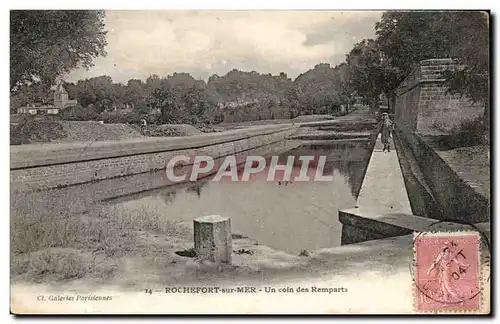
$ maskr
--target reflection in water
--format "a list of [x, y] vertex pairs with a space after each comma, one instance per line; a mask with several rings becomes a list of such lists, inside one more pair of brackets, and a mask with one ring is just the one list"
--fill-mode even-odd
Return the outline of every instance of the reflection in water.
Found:
[[347, 181], [349, 183], [351, 192], [354, 197], [357, 197], [361, 188], [362, 183], [368, 162], [369, 156], [369, 150], [365, 147], [354, 147], [348, 144], [346, 145], [339, 145], [335, 147], [315, 146], [302, 146], [287, 153], [287, 155], [297, 155], [295, 156], [306, 155], [327, 156], [327, 163], [325, 166], [323, 174], [328, 175], [338, 171]]
[[165, 190], [158, 193], [158, 196], [163, 198], [163, 202], [164, 201], [166, 205], [168, 205], [174, 202], [175, 199], [177, 194], [177, 191], [167, 191]]
[[359, 194], [364, 176], [364, 169], [365, 167], [363, 162], [343, 161], [345, 162], [339, 163], [336, 166], [338, 171], [346, 178], [349, 183], [352, 195], [356, 198]]
[[129, 212], [146, 208], [159, 211], [163, 217], [174, 220], [192, 220], [203, 215], [216, 214], [230, 217], [233, 232], [242, 234], [256, 240], [261, 244], [296, 254], [303, 250], [312, 250], [340, 245], [341, 225], [338, 220], [338, 210], [353, 207], [360, 188], [369, 155], [368, 149], [343, 147], [321, 148], [300, 147], [281, 156], [285, 161], [288, 155], [328, 155], [324, 173], [333, 176], [333, 182], [296, 182], [280, 185], [275, 182], [258, 181], [248, 182], [213, 182], [208, 179], [204, 179], [187, 188], [182, 188], [172, 192], [172, 188], [153, 192], [148, 196], [142, 198], [119, 203], [120, 207], [125, 208]]
[[192, 192], [193, 192], [199, 197], [201, 196], [202, 188], [207, 184], [209, 180], [203, 179], [198, 181], [197, 181], [191, 186], [186, 189], [187, 191]]

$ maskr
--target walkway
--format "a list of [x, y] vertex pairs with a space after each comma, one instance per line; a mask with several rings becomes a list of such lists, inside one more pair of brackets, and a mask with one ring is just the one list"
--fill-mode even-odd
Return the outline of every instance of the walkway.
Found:
[[391, 213], [399, 213], [412, 214], [411, 208], [402, 173], [400, 167], [395, 147], [392, 139], [390, 139], [391, 152], [383, 152], [383, 146], [379, 134], [373, 151], [368, 166], [357, 201], [356, 207], [365, 209], [369, 208], [378, 212]]

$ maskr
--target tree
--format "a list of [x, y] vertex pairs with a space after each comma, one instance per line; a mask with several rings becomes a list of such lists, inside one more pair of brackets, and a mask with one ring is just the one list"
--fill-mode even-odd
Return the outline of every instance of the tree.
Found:
[[137, 79], [130, 79], [127, 83], [125, 90], [125, 94], [124, 99], [125, 103], [130, 105], [134, 107], [140, 102], [144, 101], [147, 97], [148, 93], [147, 92], [146, 86], [141, 80]]
[[58, 77], [79, 67], [89, 68], [93, 65], [92, 61], [99, 56], [106, 55], [105, 49], [106, 43], [106, 31], [104, 31], [104, 11], [92, 10], [88, 11], [80, 10], [12, 10], [10, 18], [10, 91], [15, 91], [22, 85], [40, 81], [49, 85], [53, 84]]
[[296, 86], [292, 83], [286, 87], [284, 97], [282, 101], [281, 102], [283, 107], [288, 107], [290, 120], [291, 119], [298, 117], [301, 109], [300, 99], [300, 95], [299, 91]]
[[161, 113], [160, 121], [170, 123], [185, 123], [196, 124], [203, 121], [210, 121], [213, 117], [215, 109], [215, 104], [211, 99], [206, 89], [206, 85], [204, 81], [197, 80], [188, 74], [184, 73], [174, 73], [174, 75], [161, 79], [157, 87], [151, 92], [151, 107], [160, 109]]
[[[434, 58], [447, 58], [451, 57], [451, 49], [462, 36], [453, 32], [451, 27], [454, 23], [454, 15], [450, 15], [450, 12], [442, 11], [414, 11], [400, 12], [390, 11], [383, 14], [380, 22], [376, 23], [375, 29], [376, 31], [378, 48], [385, 54], [392, 66], [397, 68], [401, 71], [400, 78], [404, 78], [419, 61]], [[455, 12], [461, 16], [461, 12]]]
[[160, 118], [163, 123], [176, 123], [183, 119], [183, 118], [187, 116], [183, 116], [184, 111], [182, 102], [179, 93], [179, 89], [169, 86], [166, 82], [162, 82], [162, 86], [154, 90], [152, 94], [153, 99], [152, 104], [153, 108], [158, 108], [161, 112]]
[[390, 12], [384, 13], [380, 22], [376, 24], [377, 43], [380, 49], [387, 57], [391, 65], [401, 72], [395, 80], [399, 83], [410, 72], [414, 65], [422, 60], [434, 58], [453, 58], [459, 67], [443, 73], [451, 92], [467, 96], [473, 100], [482, 102], [485, 107], [485, 124], [488, 125], [489, 113], [489, 16], [487, 12], [473, 11], [448, 11], [414, 12]]
[[485, 109], [483, 122], [486, 130], [489, 126], [490, 109], [489, 100], [489, 94], [490, 82], [489, 75], [490, 65], [489, 48], [490, 44], [489, 21], [489, 17], [487, 13], [474, 11], [474, 12], [453, 13], [453, 29], [456, 35], [460, 35], [460, 40], [455, 43], [451, 50], [451, 55], [458, 64], [458, 68], [451, 71], [446, 71], [445, 76], [451, 93], [456, 93], [466, 96], [476, 102], [482, 103]]
[[299, 91], [301, 99], [301, 106], [305, 107], [306, 110], [324, 110], [338, 102], [338, 95], [341, 90], [341, 83], [339, 71], [337, 69], [333, 68], [327, 63], [319, 63], [312, 69], [298, 76], [294, 82]]
[[384, 94], [388, 97], [393, 97], [393, 91], [401, 81], [401, 70], [391, 65], [391, 61], [384, 53], [381, 49], [377, 41], [372, 39], [365, 39], [355, 45], [346, 58], [347, 68], [347, 78], [348, 88], [353, 90], [364, 99], [365, 103], [369, 105], [372, 110], [378, 108], [380, 95]]
[[352, 88], [349, 83], [349, 67], [345, 62], [336, 66], [335, 69], [339, 77], [338, 82], [338, 87], [340, 88], [340, 92], [338, 94], [340, 105], [344, 105], [346, 110], [345, 109], [346, 114], [349, 110], [350, 106], [354, 104], [356, 100], [354, 96], [355, 91]]
[[91, 104], [95, 106], [98, 111], [102, 112], [107, 109], [111, 109], [116, 104], [116, 100], [119, 95], [117, 92], [117, 85], [113, 83], [112, 78], [109, 76], [102, 76], [83, 80], [79, 80], [76, 86], [77, 90], [77, 95], [79, 103], [84, 107], [86, 107]]
[[155, 74], [151, 75], [146, 79], [146, 88], [148, 93], [152, 92], [155, 88], [157, 88], [161, 86], [161, 80], [159, 76]]
[[25, 84], [20, 87], [16, 93], [11, 96], [11, 101], [16, 108], [37, 102], [44, 104], [50, 103], [53, 98], [53, 94], [50, 90], [50, 86], [44, 83], [40, 82], [35, 82], [31, 84]]
[[75, 84], [74, 83], [64, 82], [64, 87], [67, 92], [68, 92], [68, 96], [70, 100], [76, 100], [77, 98], [77, 88]]

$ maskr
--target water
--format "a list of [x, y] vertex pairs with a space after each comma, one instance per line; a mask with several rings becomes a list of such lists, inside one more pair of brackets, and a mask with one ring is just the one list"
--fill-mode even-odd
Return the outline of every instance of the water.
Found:
[[369, 150], [364, 147], [341, 146], [324, 148], [303, 146], [281, 155], [283, 159], [290, 155], [327, 155], [327, 161], [323, 175], [333, 175], [333, 182], [295, 182], [286, 186], [273, 182], [260, 181], [229, 183], [212, 182], [208, 179], [200, 181], [195, 185], [175, 190], [169, 188], [149, 192], [136, 198], [128, 197], [126, 201], [116, 201], [117, 207], [127, 209], [127, 213], [160, 213], [162, 217], [174, 220], [191, 220], [204, 215], [216, 214], [231, 217], [232, 232], [244, 235], [273, 248], [296, 254], [303, 250], [309, 251], [324, 247], [340, 246], [341, 232], [341, 225], [338, 219], [338, 210], [354, 207], [369, 156]]
[[[26, 196], [11, 195], [11, 217], [21, 217], [32, 215], [41, 220], [57, 215], [77, 214], [106, 197], [118, 197], [107, 201], [118, 210], [117, 215], [134, 215], [138, 218], [146, 212], [168, 222], [179, 220], [190, 221], [204, 215], [217, 214], [231, 218], [232, 232], [246, 236], [270, 247], [295, 254], [303, 250], [310, 251], [325, 247], [332, 247], [340, 245], [342, 225], [338, 222], [338, 209], [353, 208], [355, 203], [368, 162], [370, 151], [365, 142], [331, 146], [301, 146], [279, 155], [285, 162], [289, 155], [326, 155], [327, 159], [323, 175], [333, 175], [333, 182], [294, 182], [285, 186], [277, 183], [264, 181], [266, 176], [252, 182], [213, 182], [208, 178], [192, 184], [165, 187], [161, 189], [149, 190], [161, 185], [164, 172], [148, 173], [97, 182], [48, 191], [30, 193]], [[139, 190], [146, 190], [139, 194], [120, 196], [128, 192], [135, 192]]]

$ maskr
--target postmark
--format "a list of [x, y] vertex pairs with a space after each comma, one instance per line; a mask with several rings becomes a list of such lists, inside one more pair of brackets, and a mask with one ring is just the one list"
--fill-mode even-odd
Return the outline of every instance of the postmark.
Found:
[[469, 232], [456, 232], [422, 233], [415, 234], [414, 245], [414, 302], [415, 310], [419, 312], [472, 312], [481, 310], [481, 277], [480, 238], [479, 233], [471, 231]]

